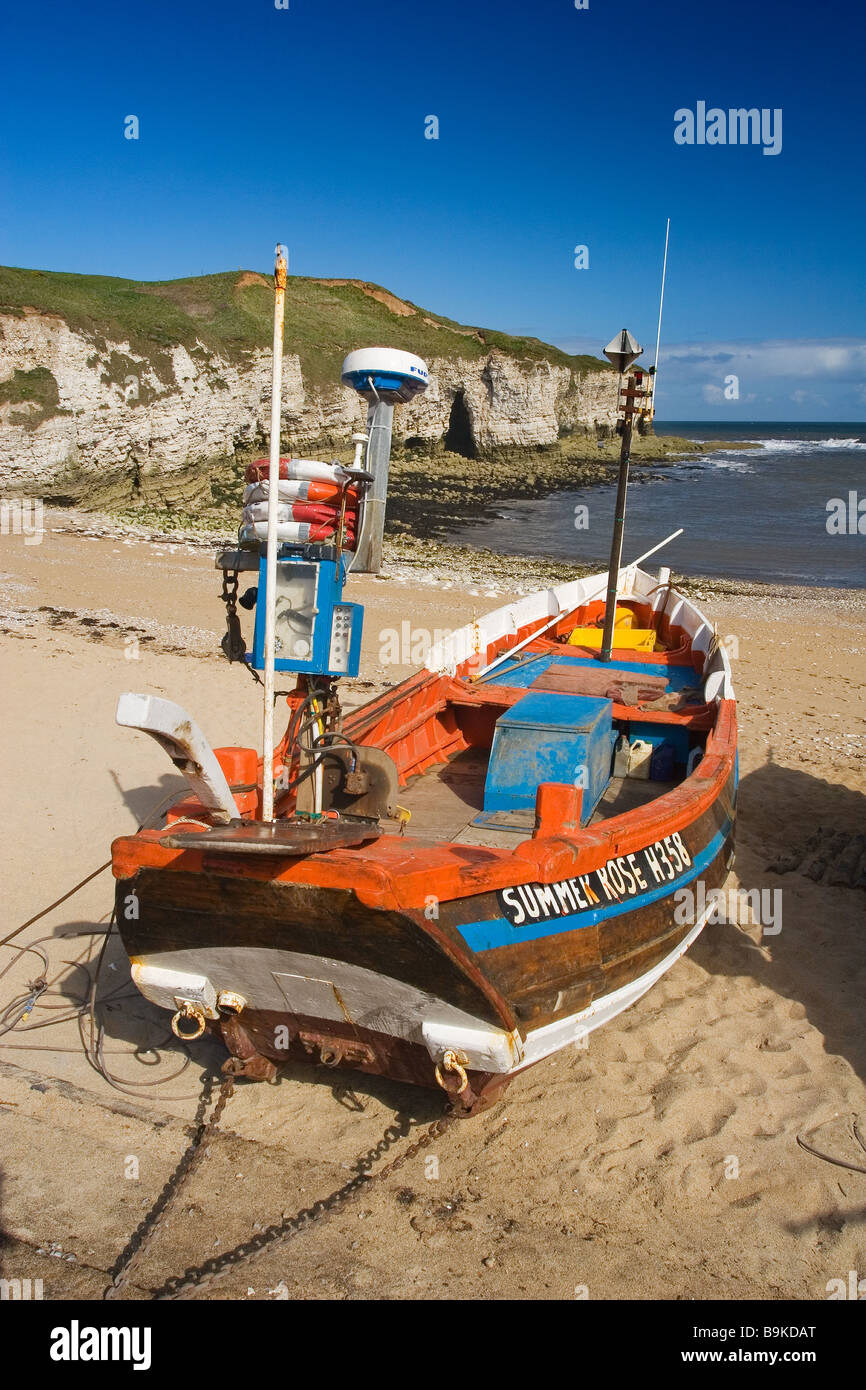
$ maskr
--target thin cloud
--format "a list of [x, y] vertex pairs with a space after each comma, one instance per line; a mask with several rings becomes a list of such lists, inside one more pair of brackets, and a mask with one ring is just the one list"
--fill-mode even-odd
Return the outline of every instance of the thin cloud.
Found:
[[[659, 408], [663, 418], [691, 419], [706, 415], [708, 407], [718, 419], [752, 405], [768, 418], [821, 418], [847, 420], [859, 413], [866, 398], [866, 339], [832, 337], [753, 340], [724, 340], [662, 344], [658, 393]], [[580, 337], [561, 341], [558, 346], [571, 353], [599, 352], [592, 339]], [[644, 362], [651, 361], [652, 347], [644, 354]]]
[[805, 378], [819, 378], [845, 382], [866, 381], [866, 341], [854, 339], [772, 339], [759, 342], [754, 341], [707, 344], [674, 344], [668, 348], [663, 359], [669, 372], [677, 371], [677, 375], [706, 375], [708, 366], [715, 364], [729, 366], [735, 373], [738, 368], [756, 381], [786, 381], [792, 384]]
[[[662, 344], [661, 363], [669, 373], [676, 367], [686, 372], [706, 371], [706, 367], [745, 364], [756, 377], [771, 379], [826, 376], [842, 381], [866, 381], [866, 340], [847, 338], [822, 339], [775, 339]], [[560, 340], [556, 345], [571, 354], [600, 353], [596, 338], [582, 336]], [[649, 349], [643, 357], [648, 360], [653, 350]]]

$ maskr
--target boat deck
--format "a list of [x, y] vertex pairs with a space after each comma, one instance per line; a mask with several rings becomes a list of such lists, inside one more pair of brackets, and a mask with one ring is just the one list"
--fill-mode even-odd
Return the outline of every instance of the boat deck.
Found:
[[[534, 811], [514, 813], [514, 829], [477, 826], [472, 823], [482, 810], [488, 761], [487, 750], [468, 749], [446, 764], [429, 769], [400, 792], [400, 804], [413, 814], [404, 834], [411, 837], [503, 848], [510, 848], [531, 835], [534, 827]], [[640, 807], [671, 790], [677, 784], [634, 778], [612, 777], [591, 819], [592, 824]]]
[[[660, 695], [700, 699], [700, 680], [687, 656], [668, 660], [642, 659], [638, 653], [619, 652], [611, 663], [604, 663], [584, 649], [547, 646], [542, 653], [531, 649], [505, 661], [486, 677], [467, 688], [479, 693], [496, 689], [525, 690], [551, 702], [577, 702], [589, 695], [601, 697], [613, 686], [615, 711], [641, 721], [653, 718], [639, 704]], [[411, 837], [509, 849], [533, 834], [535, 819], [534, 808], [498, 813], [495, 826], [474, 824], [483, 809], [490, 749], [470, 748], [414, 777], [400, 793], [400, 804], [412, 813], [405, 833]], [[677, 783], [637, 778], [611, 777], [589, 822], [593, 824], [647, 804], [673, 788]]]
[[[617, 652], [611, 661], [606, 663], [588, 654], [585, 649], [563, 645], [537, 653], [530, 649], [504, 661], [493, 671], [475, 684], [475, 689], [499, 685], [515, 688], [530, 688], [543, 681], [553, 667], [558, 674], [571, 671], [574, 675], [575, 694], [583, 676], [587, 687], [594, 676], [611, 678], [625, 672], [637, 678], [648, 677], [663, 680], [666, 693], [680, 692], [701, 684], [689, 657], [685, 655], [680, 659], [671, 656], [667, 662], [640, 659], [640, 653]], [[597, 693], [587, 688], [585, 693]]]

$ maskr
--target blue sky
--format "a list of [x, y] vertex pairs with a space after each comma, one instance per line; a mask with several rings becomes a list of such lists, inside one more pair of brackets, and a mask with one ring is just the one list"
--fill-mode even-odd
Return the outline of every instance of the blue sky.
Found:
[[[238, 267], [270, 269], [275, 240], [288, 244], [292, 273], [366, 278], [450, 317], [596, 352], [623, 325], [653, 344], [665, 219], [672, 218], [658, 414], [672, 418], [863, 420], [866, 416], [866, 315], [864, 311], [863, 5], [849, 0], [798, 6], [767, 0], [706, 5], [660, 0], [639, 7], [598, 0], [578, 11], [573, 0], [440, 0], [434, 5], [309, 0], [184, 3], [102, 4], [7, 7], [2, 29], [4, 78], [0, 95], [0, 263], [160, 280]], [[782, 109], [782, 152], [765, 156], [760, 145], [676, 144], [674, 112], [705, 106]], [[138, 116], [139, 139], [124, 139], [124, 118]], [[439, 139], [425, 139], [425, 116], [439, 117]], [[588, 269], [573, 266], [577, 245], [588, 247]], [[738, 399], [723, 395], [730, 374], [738, 376]]]

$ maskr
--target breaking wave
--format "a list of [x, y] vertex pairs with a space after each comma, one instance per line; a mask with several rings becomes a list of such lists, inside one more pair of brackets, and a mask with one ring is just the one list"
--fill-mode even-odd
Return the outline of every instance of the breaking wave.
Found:
[[766, 438], [757, 440], [765, 451], [776, 453], [808, 453], [825, 450], [866, 450], [866, 443], [859, 438], [795, 439]]
[[866, 441], [857, 437], [846, 438], [806, 439], [766, 437], [758, 437], [748, 443], [743, 440], [742, 444], [732, 441], [730, 446], [721, 451], [704, 454], [689, 462], [705, 469], [730, 471], [747, 475], [756, 471], [753, 465], [768, 455], [784, 455], [805, 456], [823, 452], [836, 454], [851, 451], [866, 451]]
[[734, 445], [729, 449], [700, 455], [679, 462], [680, 471], [724, 470], [739, 473], [751, 473], [755, 471], [752, 465], [756, 451], [752, 448], [737, 449]]

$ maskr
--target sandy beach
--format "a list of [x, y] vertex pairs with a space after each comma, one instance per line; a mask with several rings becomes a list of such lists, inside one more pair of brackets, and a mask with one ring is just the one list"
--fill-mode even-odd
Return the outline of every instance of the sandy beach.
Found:
[[[866, 1176], [824, 1163], [797, 1146], [797, 1135], [855, 1164], [866, 1162], [851, 1133], [852, 1116], [866, 1125], [866, 895], [857, 878], [866, 828], [866, 592], [696, 582], [692, 589], [728, 644], [739, 703], [741, 792], [736, 871], [727, 886], [779, 894], [773, 935], [748, 919], [708, 926], [691, 951], [637, 1006], [579, 1047], [549, 1059], [516, 1079], [502, 1105], [448, 1130], [430, 1152], [285, 1246], [230, 1274], [210, 1296], [227, 1299], [827, 1299], [830, 1281], [866, 1276]], [[3, 706], [3, 937], [107, 859], [112, 838], [130, 829], [180, 781], [151, 740], [115, 727], [114, 706], [123, 689], [157, 692], [189, 708], [213, 745], [259, 742], [260, 700], [254, 681], [219, 655], [223, 616], [212, 550], [205, 545], [76, 531], [58, 511], [39, 546], [13, 535], [0, 537], [0, 652]], [[167, 1040], [166, 1017], [131, 989], [123, 950], [111, 945], [103, 974], [107, 1061], [128, 1092], [113, 1090], [84, 1057], [76, 1016], [99, 939], [92, 931], [110, 910], [111, 880], [106, 873], [16, 940], [43, 943], [51, 986], [24, 1027], [0, 1035], [0, 1273], [43, 1280], [45, 1299], [101, 1297], [112, 1265], [177, 1164], [192, 1131], [203, 1071], [223, 1060], [215, 1043], [194, 1043], [189, 1065]], [[136, 1271], [125, 1295], [134, 1299], [341, 1186], [394, 1119], [431, 1122], [442, 1110], [436, 1095], [312, 1065], [286, 1069], [276, 1085], [238, 1084], [221, 1135]], [[488, 568], [452, 555], [438, 574], [392, 549], [384, 575], [352, 581], [352, 596], [367, 604], [363, 669], [344, 702], [358, 705], [411, 672], [414, 661], [385, 662], [387, 639], [409, 617], [414, 637], [462, 624], [550, 575], [513, 560]], [[0, 950], [0, 1011], [39, 975], [42, 962]]]

